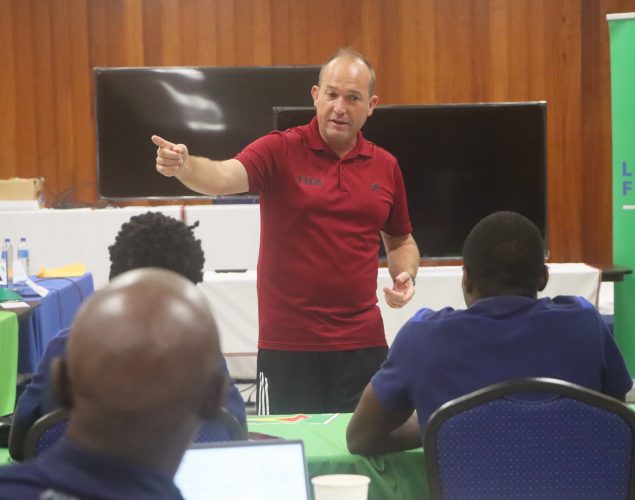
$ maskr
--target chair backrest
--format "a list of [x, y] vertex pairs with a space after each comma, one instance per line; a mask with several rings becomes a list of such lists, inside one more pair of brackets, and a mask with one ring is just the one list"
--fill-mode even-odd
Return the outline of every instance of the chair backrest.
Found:
[[424, 451], [431, 498], [435, 500], [473, 500], [501, 498], [548, 500], [581, 498], [610, 500], [635, 498], [635, 413], [620, 401], [574, 384], [547, 378], [530, 378], [498, 383], [446, 403], [431, 416], [423, 432]]
[[238, 421], [228, 410], [223, 407], [213, 419], [204, 422], [195, 441], [197, 443], [203, 443], [229, 441], [246, 440], [248, 436], [246, 427], [242, 426]]
[[39, 418], [28, 431], [25, 440], [23, 454], [23, 459], [28, 459], [39, 455], [51, 447], [65, 433], [69, 420], [69, 411], [65, 409], [59, 408]]
[[[38, 419], [29, 430], [26, 436], [23, 454], [24, 459], [32, 458], [41, 454], [53, 445], [65, 433], [69, 420], [69, 411], [61, 408], [52, 411]], [[195, 441], [199, 443], [241, 440], [246, 440], [248, 436], [246, 428], [240, 424], [236, 418], [223, 407], [213, 420], [207, 421], [203, 424]]]

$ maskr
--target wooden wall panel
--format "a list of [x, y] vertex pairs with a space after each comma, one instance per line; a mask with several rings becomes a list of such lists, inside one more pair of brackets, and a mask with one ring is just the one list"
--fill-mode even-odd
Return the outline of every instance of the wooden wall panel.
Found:
[[[14, 46], [19, 49], [14, 53], [13, 66], [14, 71], [16, 112], [22, 117], [15, 122], [15, 143], [23, 146], [19, 149], [16, 167], [24, 168], [26, 172], [34, 172], [37, 162], [36, 107], [36, 101], [31, 97], [35, 94], [36, 86], [36, 77], [32, 67], [35, 54], [34, 27], [31, 23], [25, 25], [20, 29], [14, 29]], [[12, 14], [15, 19], [28, 19], [33, 17], [32, 2], [27, 1], [14, 4]]]
[[[36, 82], [31, 100], [36, 107], [34, 116], [36, 125], [32, 132], [35, 137], [36, 162], [31, 165], [20, 165], [20, 175], [24, 177], [32, 177], [38, 175], [45, 176], [48, 184], [49, 178], [54, 182], [57, 172], [57, 144], [53, 120], [56, 115], [56, 98], [53, 86], [53, 73], [55, 61], [53, 57], [50, 6], [44, 6], [36, 12], [36, 0], [30, 1], [32, 7], [31, 12], [34, 17], [33, 29], [34, 45], [34, 52], [31, 58], [31, 65], [28, 75]], [[16, 143], [16, 147], [24, 147], [24, 143]], [[89, 128], [90, 126], [83, 122], [82, 127]], [[87, 171], [90, 175], [90, 169], [81, 169]], [[20, 113], [21, 119], [24, 113]]]
[[551, 260], [560, 261], [610, 262], [611, 258], [611, 155], [609, 50], [605, 13], [635, 11], [635, 0], [268, 0], [0, 0], [0, 37], [5, 73], [0, 81], [0, 108], [4, 118], [0, 135], [0, 177], [44, 175], [51, 203], [63, 192], [77, 202], [97, 204], [92, 71], [94, 66], [249, 65], [318, 64], [341, 45], [351, 45], [366, 55], [376, 67], [381, 104], [546, 100], [548, 104], [549, 211]]
[[0, 46], [4, 54], [3, 62], [4, 74], [0, 81], [0, 112], [4, 117], [0, 126], [0, 156], [3, 160], [0, 164], [0, 178], [4, 178], [17, 175], [17, 168], [18, 164], [16, 142], [16, 131], [18, 114], [16, 107], [17, 103], [16, 88], [16, 78], [15, 61], [17, 53], [13, 22], [13, 5], [12, 0], [0, 0], [0, 8], [4, 15], [0, 16]]
[[[550, 240], [552, 244], [557, 242], [559, 251], [567, 255], [574, 255], [582, 246], [580, 212], [580, 191], [582, 179], [580, 121], [579, 108], [581, 100], [580, 77], [581, 72], [580, 59], [580, 37], [579, 20], [576, 28], [579, 1], [557, 1], [557, 6], [545, 20], [547, 24], [545, 46], [548, 51], [551, 47], [551, 56], [546, 62], [545, 97], [547, 101], [548, 161], [548, 184], [550, 193], [548, 206], [550, 217]], [[551, 192], [557, 186], [561, 186], [557, 193]]]

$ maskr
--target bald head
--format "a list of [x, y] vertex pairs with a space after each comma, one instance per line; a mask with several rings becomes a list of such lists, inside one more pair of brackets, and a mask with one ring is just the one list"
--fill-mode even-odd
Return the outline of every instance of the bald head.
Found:
[[[224, 376], [219, 374], [220, 348], [214, 320], [204, 296], [191, 282], [171, 271], [147, 268], [128, 272], [113, 280], [84, 304], [73, 325], [68, 342], [66, 374], [66, 400], [73, 410], [69, 435], [87, 445], [115, 455], [127, 454], [129, 450], [107, 449], [114, 442], [121, 444], [133, 439], [146, 455], [144, 446], [156, 441], [177, 439], [176, 447], [186, 446], [203, 418], [209, 418], [220, 406]], [[131, 436], [120, 436], [122, 431]]]
[[374, 94], [376, 83], [376, 77], [375, 72], [369, 61], [360, 53], [348, 47], [343, 47], [329, 57], [327, 61], [321, 67], [319, 75], [319, 81], [318, 85], [321, 86], [323, 82], [325, 73], [331, 69], [333, 65], [339, 61], [343, 61], [349, 63], [354, 63], [359, 65], [361, 70], [367, 73], [368, 88], [369, 96]]

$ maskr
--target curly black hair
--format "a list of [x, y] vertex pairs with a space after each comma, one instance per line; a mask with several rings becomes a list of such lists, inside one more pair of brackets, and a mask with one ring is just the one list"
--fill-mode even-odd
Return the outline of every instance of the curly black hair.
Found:
[[130, 221], [123, 224], [113, 244], [108, 248], [111, 262], [110, 271], [110, 279], [130, 270], [145, 267], [156, 267], [171, 270], [180, 274], [196, 284], [203, 280], [203, 268], [205, 259], [200, 240], [195, 238], [193, 230], [199, 223], [188, 226], [182, 222], [158, 212], [148, 212], [143, 214], [131, 217]]

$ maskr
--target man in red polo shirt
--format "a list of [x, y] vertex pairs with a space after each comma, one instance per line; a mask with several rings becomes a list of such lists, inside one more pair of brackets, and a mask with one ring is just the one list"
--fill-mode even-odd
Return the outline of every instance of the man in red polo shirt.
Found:
[[253, 142], [231, 160], [215, 161], [190, 155], [185, 145], [171, 143], [157, 136], [151, 138], [158, 147], [156, 169], [164, 175], [176, 177], [191, 190], [214, 195], [254, 192], [260, 193], [261, 237], [258, 270], [259, 329], [258, 378], [258, 413], [343, 412], [353, 411], [363, 389], [385, 358], [387, 349], [382, 320], [376, 297], [377, 261], [380, 233], [386, 248], [388, 267], [395, 286], [383, 289], [388, 305], [400, 308], [412, 298], [420, 253], [412, 236], [402, 176], [396, 159], [386, 151], [363, 138], [360, 130], [377, 105], [374, 71], [366, 59], [352, 49], [341, 49], [322, 66], [318, 84], [311, 89], [317, 116], [307, 125], [269, 134]]

